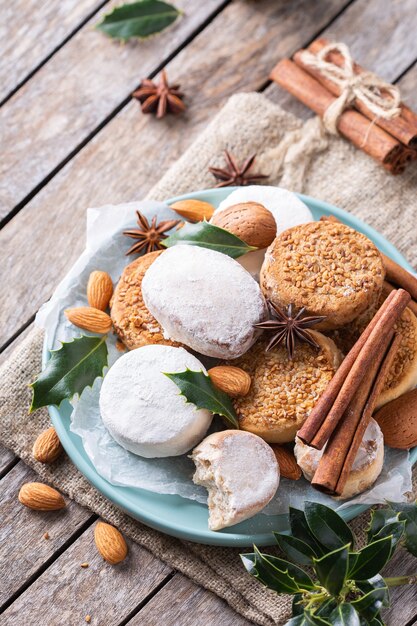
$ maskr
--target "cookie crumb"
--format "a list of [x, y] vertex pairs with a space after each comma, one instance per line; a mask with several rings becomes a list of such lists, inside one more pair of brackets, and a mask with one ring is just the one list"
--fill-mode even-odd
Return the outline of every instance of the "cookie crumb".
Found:
[[85, 618], [85, 622], [90, 623], [91, 621], [91, 617], [90, 615], [86, 615]]
[[119, 340], [117, 340], [116, 343], [116, 349], [120, 352], [125, 352], [126, 350], [126, 346]]
[[80, 564], [80, 567], [83, 568], [87, 568], [89, 567], [89, 563], [88, 562], [84, 562]]
[[50, 536], [48, 532], [45, 532], [43, 536], [44, 539], [47, 540], [51, 537]]

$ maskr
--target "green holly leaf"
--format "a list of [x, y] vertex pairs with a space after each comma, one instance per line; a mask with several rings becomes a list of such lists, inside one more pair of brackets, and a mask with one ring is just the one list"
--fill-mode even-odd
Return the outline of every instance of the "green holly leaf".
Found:
[[367, 580], [378, 574], [389, 560], [392, 552], [392, 535], [377, 540], [369, 544], [356, 553], [357, 558], [355, 563], [349, 572], [349, 578], [356, 580]]
[[69, 399], [77, 394], [81, 394], [85, 387], [92, 386], [96, 378], [103, 376], [103, 369], [107, 366], [108, 353], [106, 343], [106, 336], [88, 336], [84, 335], [69, 342], [64, 342], [59, 349], [50, 351], [50, 358], [45, 368], [37, 378], [35, 382], [30, 385], [33, 391], [30, 413], [43, 406], [54, 405], [59, 406], [64, 399]]
[[332, 626], [360, 626], [360, 619], [358, 614], [352, 605], [347, 603], [340, 603], [334, 610], [330, 615], [330, 619]]
[[380, 611], [384, 606], [388, 606], [389, 597], [388, 588], [383, 578], [379, 574], [366, 581], [357, 581], [356, 584], [362, 593], [362, 594], [358, 599], [351, 601], [351, 604], [359, 614], [369, 621], [373, 620], [378, 616]]
[[368, 541], [372, 541], [375, 537], [386, 525], [391, 523], [398, 522], [399, 514], [391, 509], [389, 508], [384, 508], [382, 509], [376, 509], [372, 510], [370, 522], [368, 527], [367, 532]]
[[304, 512], [293, 507], [289, 507], [289, 519], [292, 536], [308, 544], [316, 554], [318, 556], [322, 555], [327, 551], [317, 540], [311, 531], [308, 525]]
[[247, 244], [235, 235], [228, 231], [205, 221], [203, 221], [193, 224], [187, 224], [182, 228], [161, 242], [164, 246], [169, 247], [180, 244], [187, 244], [206, 248], [223, 253], [233, 258], [237, 258], [248, 252], [258, 249]]
[[131, 38], [146, 38], [165, 29], [173, 23], [181, 13], [176, 7], [160, 0], [138, 0], [138, 1], [122, 5], [115, 8], [112, 11], [105, 15], [103, 19], [96, 27], [108, 36], [126, 41]]
[[304, 565], [312, 565], [312, 558], [318, 556], [317, 554], [310, 545], [299, 539], [290, 535], [283, 533], [274, 532], [275, 539], [281, 549], [291, 561]]
[[188, 403], [192, 403], [199, 409], [207, 409], [213, 413], [223, 416], [229, 423], [232, 428], [238, 429], [239, 425], [238, 418], [230, 398], [226, 393], [216, 388], [212, 382], [209, 376], [202, 371], [192, 371], [187, 368], [186, 371], [178, 373], [165, 373], [179, 388], [182, 394], [186, 399]]
[[311, 502], [305, 502], [305, 516], [309, 527], [316, 539], [330, 550], [343, 547], [349, 544], [353, 547], [354, 541], [354, 537], [349, 527], [340, 516], [332, 509], [322, 504]]
[[278, 593], [297, 594], [302, 590], [308, 590], [315, 589], [315, 585], [309, 576], [300, 568], [286, 561], [270, 555], [260, 553], [258, 549], [254, 545], [254, 552], [240, 555], [243, 563], [247, 571], [264, 585]]
[[404, 546], [412, 555], [417, 556], [417, 507], [416, 503], [411, 504], [405, 503], [389, 503], [393, 510], [399, 513], [399, 520], [405, 522], [404, 537]]
[[349, 558], [349, 544], [328, 553], [319, 559], [313, 559], [314, 564], [314, 568], [321, 583], [333, 596], [337, 596], [343, 587], [347, 574]]

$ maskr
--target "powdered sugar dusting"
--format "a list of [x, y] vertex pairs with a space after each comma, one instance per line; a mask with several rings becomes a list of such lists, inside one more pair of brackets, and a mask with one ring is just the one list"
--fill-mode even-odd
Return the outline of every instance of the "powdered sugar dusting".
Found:
[[236, 261], [224, 254], [203, 248], [189, 245], [179, 245], [170, 248], [154, 261], [145, 274], [142, 284], [142, 291], [145, 304], [170, 338], [180, 342], [205, 355], [221, 358], [236, 358], [248, 350], [257, 337], [253, 325], [266, 318], [267, 312], [265, 300], [257, 283]]

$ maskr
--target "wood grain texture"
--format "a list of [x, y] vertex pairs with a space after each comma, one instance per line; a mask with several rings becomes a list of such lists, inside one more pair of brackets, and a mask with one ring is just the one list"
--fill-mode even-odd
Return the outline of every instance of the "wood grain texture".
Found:
[[198, 11], [193, 10], [194, 0], [178, 0], [177, 5], [186, 14], [169, 29], [159, 35], [142, 42], [132, 41], [124, 45], [111, 40], [93, 27], [117, 0], [115, 0], [83, 27], [36, 75], [34, 79], [23, 86], [0, 110], [0, 125], [3, 129], [2, 146], [3, 157], [0, 163], [0, 219], [16, 205], [54, 169], [64, 159], [127, 97], [143, 77], [154, 71], [224, 0], [206, 0]]
[[206, 626], [248, 626], [252, 623], [240, 616], [234, 611], [221, 599], [210, 592], [201, 588], [190, 580], [180, 574], [175, 574], [174, 578], [169, 581], [157, 595], [153, 598], [128, 622], [128, 626], [175, 626], [195, 626], [199, 624]]
[[0, 102], [12, 91], [46, 58], [51, 54], [58, 45], [72, 33], [77, 26], [103, 4], [103, 0], [16, 0], [2, 3], [2, 17], [0, 29]]
[[[13, 281], [14, 289], [0, 304], [0, 345], [27, 320], [52, 292], [63, 273], [70, 267], [84, 246], [85, 207], [140, 199], [183, 152], [228, 96], [238, 91], [259, 89], [266, 80], [274, 60], [279, 56], [289, 54], [317, 32], [344, 5], [341, 0], [324, 1], [328, 11], [308, 0], [298, 0], [290, 5], [285, 1], [265, 0], [255, 3], [242, 0], [231, 4], [188, 46], [167, 66], [170, 75], [181, 82], [188, 96], [189, 107], [185, 115], [177, 118], [168, 117], [161, 121], [141, 114], [137, 101], [131, 101], [45, 188], [4, 227], [0, 234], [0, 262]], [[27, 227], [36, 221], [38, 227], [31, 229], [31, 245], [27, 246]]]
[[[129, 542], [129, 554], [125, 561], [116, 566], [112, 566], [104, 561], [95, 548], [93, 534], [93, 526], [87, 530], [22, 594], [10, 606], [3, 614], [1, 620], [2, 626], [14, 626], [19, 623], [28, 626], [37, 626], [41, 624], [55, 626], [84, 624], [86, 615], [91, 615], [91, 625], [115, 626], [124, 621], [131, 613], [171, 572], [170, 568], [135, 543]], [[81, 568], [80, 564], [85, 562], [89, 563], [89, 568]]]
[[16, 458], [13, 452], [1, 444], [0, 445], [0, 477], [4, 476], [7, 472], [9, 468]]
[[[414, 616], [417, 621], [417, 597], [416, 584], [392, 588], [390, 589], [391, 607], [383, 612], [384, 623], [388, 626], [404, 626], [410, 622]], [[403, 549], [398, 549], [392, 560], [389, 564], [383, 571], [384, 576], [393, 577], [403, 575], [415, 575], [417, 571], [417, 559]]]
[[[21, 461], [0, 481], [0, 578], [2, 582], [0, 586], [0, 606], [13, 594], [33, 575], [45, 561], [52, 557], [70, 538], [75, 533], [91, 518], [91, 513], [74, 502], [67, 499], [67, 507], [61, 511], [47, 512], [34, 511], [25, 507], [19, 502], [17, 496], [22, 483], [38, 480], [36, 474]], [[49, 539], [44, 538], [45, 531], [49, 533]]]

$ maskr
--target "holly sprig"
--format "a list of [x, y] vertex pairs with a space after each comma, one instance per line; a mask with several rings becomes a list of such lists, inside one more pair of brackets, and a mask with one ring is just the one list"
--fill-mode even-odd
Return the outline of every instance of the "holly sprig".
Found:
[[[306, 502], [304, 511], [289, 507], [290, 531], [274, 533], [277, 544], [289, 560], [261, 553], [255, 545], [252, 553], [241, 554], [241, 558], [247, 571], [264, 585], [278, 593], [293, 595], [292, 610], [294, 614], [285, 626], [384, 626], [380, 611], [389, 605], [389, 587], [407, 584], [417, 584], [417, 576], [406, 575], [393, 578], [384, 577], [379, 573], [391, 559], [396, 548], [401, 544], [413, 555], [417, 557], [417, 504], [405, 504], [389, 503], [386, 508], [373, 510], [367, 534], [367, 544], [361, 549], [355, 548], [355, 538], [350, 528], [338, 513], [323, 504]], [[305, 571], [302, 566], [308, 566], [309, 572]]]

